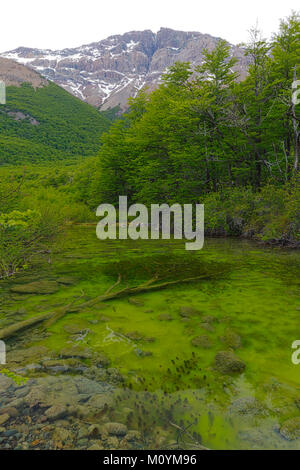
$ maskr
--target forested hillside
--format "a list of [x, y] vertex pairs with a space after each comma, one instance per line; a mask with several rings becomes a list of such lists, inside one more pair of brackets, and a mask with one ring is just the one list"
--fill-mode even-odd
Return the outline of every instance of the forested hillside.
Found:
[[87, 156], [95, 154], [100, 149], [100, 135], [109, 128], [110, 122], [104, 116], [91, 106], [81, 101], [51, 82], [43, 87], [35, 88], [24, 82], [20, 87], [14, 86], [7, 86], [7, 105], [0, 105], [0, 164], [8, 164], [39, 163], [51, 160], [65, 160], [71, 157]]
[[[258, 232], [268, 239], [294, 236], [299, 235], [299, 105], [292, 101], [293, 81], [300, 77], [300, 28], [299, 15], [293, 14], [286, 20], [281, 22], [280, 30], [270, 43], [260, 37], [259, 31], [253, 29], [249, 43], [244, 45], [246, 55], [251, 59], [248, 75], [244, 81], [237, 83], [233, 69], [235, 62], [225, 41], [220, 40], [213, 51], [204, 50], [204, 63], [193, 73], [190, 63], [175, 63], [163, 77], [163, 84], [151, 94], [141, 92], [137, 98], [131, 101], [131, 107], [124, 119], [117, 121], [103, 138], [104, 144], [100, 151], [99, 164], [102, 169], [102, 178], [99, 187], [103, 201], [116, 203], [120, 194], [127, 194], [132, 202], [153, 203], [187, 203], [206, 202], [206, 228], [210, 233], [227, 234], [249, 234]], [[266, 228], [270, 213], [279, 226]], [[245, 224], [253, 217], [256, 226]], [[265, 204], [259, 207], [265, 196]]]

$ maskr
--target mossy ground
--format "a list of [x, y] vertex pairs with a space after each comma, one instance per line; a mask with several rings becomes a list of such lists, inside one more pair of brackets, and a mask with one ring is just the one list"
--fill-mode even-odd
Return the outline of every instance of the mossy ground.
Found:
[[[79, 313], [69, 314], [48, 329], [51, 335], [37, 342], [58, 352], [76, 341], [63, 327], [74, 323], [89, 333], [77, 343], [109, 357], [112, 367], [118, 368], [125, 378], [124, 390], [120, 392], [120, 406], [126, 406], [134, 412], [127, 419], [134, 421], [141, 428], [152, 427], [154, 423], [162, 426], [169, 421], [183, 424], [194, 423], [190, 430], [201, 434], [204, 445], [213, 448], [299, 448], [299, 440], [289, 443], [274, 431], [283, 420], [300, 414], [296, 405], [300, 384], [300, 367], [291, 363], [291, 344], [299, 335], [300, 253], [260, 247], [247, 241], [216, 239], [207, 239], [203, 250], [193, 253], [185, 251], [183, 241], [100, 241], [96, 238], [94, 227], [70, 227], [62, 248], [52, 255], [52, 262], [2, 284], [0, 321], [7, 322], [8, 314], [11, 321], [21, 315], [26, 318], [68, 303], [81, 295], [88, 299], [100, 295], [117, 280], [118, 272], [122, 274], [123, 285], [138, 285], [157, 274], [163, 279], [169, 280], [207, 274], [208, 278], [192, 283], [178, 285], [164, 290], [138, 295], [132, 300], [125, 298], [100, 304]], [[241, 346], [234, 352], [246, 365], [245, 373], [237, 376], [223, 376], [213, 368], [216, 352], [228, 349], [222, 338], [232, 331], [241, 338]], [[50, 295], [21, 295], [9, 293], [9, 288], [19, 282], [24, 283], [40, 279], [57, 280], [65, 277], [71, 278], [70, 283], [61, 283], [59, 291]], [[192, 339], [203, 334], [210, 339], [211, 347], [192, 346]], [[180, 314], [183, 307], [192, 307], [194, 312], [189, 318]], [[247, 402], [248, 398], [254, 398], [263, 405], [262, 409]], [[246, 400], [246, 405], [240, 403], [241, 398]], [[115, 409], [116, 417], [121, 410]]]

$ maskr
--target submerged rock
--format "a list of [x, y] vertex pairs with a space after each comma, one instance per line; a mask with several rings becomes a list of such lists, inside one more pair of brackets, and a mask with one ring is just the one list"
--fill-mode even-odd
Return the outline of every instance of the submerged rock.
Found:
[[102, 432], [114, 436], [125, 436], [127, 433], [127, 428], [124, 424], [120, 423], [114, 423], [110, 422], [105, 424], [104, 424], [102, 428]]
[[76, 284], [77, 280], [71, 277], [65, 276], [63, 276], [59, 278], [58, 277], [57, 281], [59, 284], [68, 285], [72, 285]]
[[200, 315], [201, 313], [201, 312], [194, 308], [189, 306], [183, 306], [182, 308], [181, 306], [179, 313], [181, 317], [185, 318], [189, 318], [193, 316]]
[[134, 331], [126, 333], [123, 335], [126, 336], [128, 338], [133, 341], [139, 341], [143, 339], [143, 335], [137, 331]]
[[233, 331], [231, 330], [226, 330], [224, 336], [220, 337], [220, 340], [228, 347], [233, 349], [237, 349], [241, 347], [242, 341], [241, 342], [241, 337]]
[[205, 323], [213, 323], [217, 321], [217, 318], [211, 315], [207, 315], [202, 317], [202, 322]]
[[210, 339], [207, 335], [201, 335], [192, 339], [191, 344], [196, 347], [201, 347], [205, 349], [208, 349], [212, 347], [212, 343]]
[[65, 348], [60, 351], [60, 356], [63, 358], [78, 358], [87, 359], [92, 358], [92, 352], [89, 348], [82, 349], [75, 346], [69, 348]]
[[233, 401], [229, 409], [230, 414], [231, 413], [236, 413], [241, 415], [260, 416], [265, 416], [269, 413], [263, 403], [260, 402], [260, 401], [253, 397], [246, 397], [244, 398], [240, 398]]
[[158, 316], [158, 320], [163, 321], [172, 321], [173, 319], [173, 317], [171, 315], [167, 314], [161, 314]]
[[85, 330], [87, 329], [82, 326], [74, 323], [71, 323], [64, 325], [63, 329], [69, 334], [75, 335], [73, 334], [79, 334]]
[[45, 411], [45, 415], [48, 419], [53, 421], [64, 417], [68, 414], [67, 409], [65, 406], [59, 405], [54, 405]]
[[232, 352], [230, 351], [221, 351], [216, 354], [215, 359], [215, 368], [220, 372], [224, 374], [238, 373], [242, 373], [245, 369], [246, 366], [245, 363]]
[[133, 298], [134, 297], [130, 298], [129, 297], [128, 302], [131, 304], [137, 306], [144, 306], [144, 302], [139, 299]]
[[105, 410], [107, 407], [112, 406], [113, 402], [113, 400], [112, 396], [108, 393], [102, 393], [98, 394], [95, 394], [88, 400], [87, 405], [92, 408], [95, 409], [96, 412]]
[[292, 440], [299, 439], [300, 437], [300, 417], [296, 417], [288, 420], [283, 423], [280, 429], [280, 434], [285, 438], [288, 440]]
[[0, 415], [0, 426], [1, 426], [5, 423], [10, 419], [10, 417], [8, 413], [3, 413], [5, 414]]
[[201, 328], [206, 329], [204, 330], [209, 331], [211, 332], [215, 331], [215, 329], [212, 323], [210, 322], [202, 322], [201, 324]]
[[14, 293], [25, 294], [51, 294], [57, 292], [59, 288], [59, 284], [55, 281], [36, 281], [28, 284], [22, 284], [11, 287], [10, 291]]
[[153, 355], [154, 354], [150, 351], [145, 351], [138, 348], [135, 351], [136, 355], [139, 357], [148, 357]]
[[10, 364], [15, 363], [19, 364], [20, 363], [24, 363], [28, 362], [39, 361], [44, 357], [49, 354], [50, 354], [48, 348], [47, 348], [43, 346], [34, 346], [29, 348], [9, 351], [7, 355], [7, 362]]

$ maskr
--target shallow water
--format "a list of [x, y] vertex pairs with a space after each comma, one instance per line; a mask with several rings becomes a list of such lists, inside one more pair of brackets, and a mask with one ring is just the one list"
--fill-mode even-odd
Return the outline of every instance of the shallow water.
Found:
[[[102, 294], [122, 275], [122, 283], [114, 289], [143, 284], [156, 275], [162, 282], [204, 275], [201, 280], [176, 285], [160, 290], [100, 303], [79, 313], [70, 313], [48, 328], [49, 335], [39, 336], [40, 329], [36, 327], [34, 339], [28, 331], [17, 339], [12, 339], [7, 343], [13, 363], [13, 351], [39, 344], [60, 355], [62, 348], [79, 345], [109, 359], [111, 367], [119, 370], [124, 379], [122, 385], [118, 384], [118, 395], [110, 414], [110, 419], [126, 422], [129, 428], [138, 429], [145, 435], [157, 432], [160, 440], [154, 446], [168, 445], [181, 438], [192, 448], [198, 442], [212, 449], [300, 448], [300, 439], [288, 441], [279, 432], [281, 424], [288, 419], [300, 416], [300, 365], [294, 365], [291, 360], [293, 341], [300, 338], [300, 252], [263, 247], [249, 241], [230, 239], [206, 239], [203, 251], [187, 252], [182, 241], [99, 241], [95, 235], [95, 226], [70, 227], [62, 247], [53, 252], [50, 264], [42, 264], [10, 281], [1, 283], [0, 327], [66, 304], [82, 296], [78, 303]], [[235, 353], [247, 366], [242, 374], [222, 374], [214, 368], [214, 359], [218, 351], [228, 350], [231, 346], [223, 337], [235, 337]], [[37, 280], [56, 280], [65, 277], [72, 277], [70, 283], [60, 284], [57, 292], [47, 295], [14, 294], [9, 291], [12, 286]], [[31, 372], [27, 368], [26, 375], [30, 377], [45, 377], [50, 373], [43, 370]], [[204, 345], [192, 345], [193, 338], [205, 336]], [[79, 333], [71, 334], [68, 325], [78, 327]], [[90, 363], [88, 358], [81, 360], [88, 370]], [[182, 433], [177, 426], [189, 430]]]

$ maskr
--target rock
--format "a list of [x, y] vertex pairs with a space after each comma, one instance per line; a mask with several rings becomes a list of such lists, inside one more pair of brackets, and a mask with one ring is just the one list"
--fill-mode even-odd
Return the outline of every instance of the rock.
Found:
[[85, 328], [77, 324], [70, 323], [72, 324], [68, 324], [64, 325], [63, 329], [69, 334], [80, 334], [83, 330], [84, 332]]
[[87, 359], [92, 358], [92, 353], [90, 349], [86, 348], [84, 349], [74, 346], [75, 347], [66, 348], [62, 349], [59, 354], [63, 358], [78, 358]]
[[95, 360], [95, 364], [96, 362], [97, 367], [106, 367], [110, 364], [110, 360], [104, 355], [103, 354], [98, 354]]
[[59, 287], [58, 283], [54, 281], [37, 281], [27, 284], [13, 286], [10, 290], [14, 293], [23, 294], [37, 294], [35, 295], [44, 294], [52, 294], [58, 291]]
[[101, 443], [100, 441], [100, 443], [96, 443], [92, 445], [92, 446], [87, 449], [89, 451], [91, 451], [96, 450], [94, 451], [102, 450], [104, 449], [103, 445]]
[[142, 306], [144, 306], [144, 302], [139, 299], [137, 299], [132, 297], [128, 299], [128, 302], [133, 305], [141, 307]]
[[231, 413], [236, 413], [241, 415], [260, 416], [265, 416], [269, 413], [268, 412], [264, 405], [260, 401], [253, 397], [244, 397], [246, 398], [241, 398], [234, 400], [230, 406], [229, 411]]
[[228, 348], [237, 349], [241, 347], [241, 337], [233, 331], [231, 330], [226, 330], [224, 336], [220, 337], [220, 339]]
[[126, 440], [130, 442], [140, 441], [142, 438], [142, 436], [140, 432], [136, 430], [131, 430], [127, 432], [126, 436]]
[[106, 445], [111, 449], [117, 450], [119, 447], [119, 442], [118, 438], [114, 436], [111, 436], [106, 438]]
[[182, 308], [181, 306], [179, 313], [181, 317], [185, 318], [189, 318], [193, 316], [200, 315], [201, 313], [201, 312], [194, 308], [189, 306], [183, 306]]
[[107, 378], [110, 382], [118, 384], [124, 382], [124, 379], [122, 375], [118, 369], [114, 368], [110, 368], [106, 369]]
[[76, 284], [77, 280], [71, 277], [66, 276], [62, 276], [56, 280], [57, 282], [57, 283], [65, 285], [72, 285]]
[[299, 439], [300, 437], [300, 417], [296, 417], [288, 420], [283, 423], [280, 429], [280, 434], [285, 438], [288, 440], [292, 440]]
[[230, 351], [221, 351], [216, 354], [215, 359], [215, 366], [218, 371], [224, 374], [238, 373], [242, 373], [245, 369], [245, 363], [232, 352]]
[[98, 425], [92, 425], [88, 428], [87, 435], [87, 436], [92, 438], [94, 437], [101, 436], [101, 427]]
[[19, 413], [17, 409], [14, 407], [6, 406], [8, 407], [1, 408], [0, 411], [0, 416], [4, 414], [8, 414], [10, 418], [11, 417], [17, 417]]
[[191, 344], [196, 347], [201, 347], [205, 349], [208, 349], [212, 347], [212, 343], [209, 337], [205, 335], [201, 335], [192, 339]]
[[10, 419], [10, 417], [8, 413], [7, 413], [0, 415], [0, 426], [1, 426], [5, 423]]
[[154, 354], [150, 351], [145, 351], [138, 348], [136, 349], [135, 350], [135, 354], [139, 357], [148, 357], [153, 355]]
[[124, 335], [125, 336], [133, 341], [139, 341], [143, 339], [143, 335], [137, 331], [131, 331], [133, 332], [129, 332]]
[[[40, 386], [37, 386], [32, 388], [25, 398], [21, 398], [19, 399], [21, 403], [21, 404], [25, 403], [30, 406], [34, 406], [37, 404], [42, 405], [46, 405], [47, 407], [48, 400], [48, 396], [47, 392], [44, 387]], [[15, 406], [19, 408], [16, 403], [16, 405]]]
[[217, 318], [213, 316], [209, 315], [204, 316], [202, 318], [202, 322], [205, 323], [213, 323], [217, 321]]
[[173, 319], [173, 317], [171, 315], [167, 314], [160, 314], [158, 318], [158, 320], [163, 321], [172, 321]]
[[99, 321], [107, 323], [108, 322], [112, 319], [106, 316], [101, 316], [99, 319]]
[[14, 350], [12, 350], [7, 353], [7, 362], [11, 364], [12, 363], [22, 363], [31, 362], [31, 364], [34, 360], [39, 361], [44, 357], [49, 354], [49, 349], [43, 346], [34, 346], [26, 349]]
[[74, 438], [74, 434], [69, 430], [62, 427], [56, 427], [52, 435], [52, 438], [54, 441], [58, 441], [63, 443], [64, 444], [68, 443], [66, 442], [72, 443], [72, 442]]
[[45, 411], [45, 416], [51, 421], [52, 421], [63, 418], [64, 417], [68, 414], [66, 407], [65, 407], [61, 405], [54, 405]]
[[79, 439], [77, 442], [78, 446], [81, 447], [86, 447], [88, 444], [88, 439], [86, 438], [81, 438], [83, 439]]
[[8, 377], [5, 375], [0, 374], [0, 394], [1, 394], [5, 391], [10, 387], [15, 385], [14, 381], [9, 377]]
[[212, 332], [216, 330], [215, 329], [211, 322], [202, 322], [200, 326], [207, 331], [208, 331]]
[[104, 394], [96, 394], [94, 395], [88, 400], [87, 405], [90, 407], [94, 408], [98, 411], [102, 411], [113, 404], [113, 400], [110, 394], [102, 393]]
[[104, 424], [102, 427], [102, 431], [104, 434], [108, 434], [112, 436], [118, 436], [122, 437], [126, 435], [127, 433], [127, 428], [124, 424], [120, 423], [116, 423], [111, 422]]

